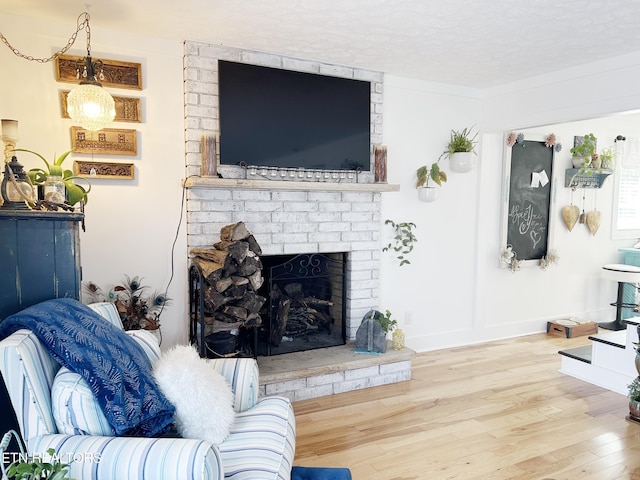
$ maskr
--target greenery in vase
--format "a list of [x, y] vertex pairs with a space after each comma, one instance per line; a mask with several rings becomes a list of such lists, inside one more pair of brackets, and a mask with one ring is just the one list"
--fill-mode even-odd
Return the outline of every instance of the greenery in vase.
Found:
[[629, 394], [628, 395], [629, 399], [635, 401], [640, 401], [640, 378], [636, 377], [628, 387]]
[[[28, 171], [29, 178], [34, 185], [43, 185], [46, 181], [47, 177], [60, 177], [65, 186], [68, 203], [73, 206], [81, 201], [88, 202], [88, 194], [91, 189], [91, 184], [86, 178], [74, 176], [72, 171], [63, 168], [62, 164], [73, 150], [66, 151], [56, 158], [54, 153], [54, 161], [48, 162], [44, 156], [34, 151], [26, 149], [15, 149], [15, 151], [20, 151], [30, 153], [40, 158], [44, 163], [47, 168], [33, 168]], [[87, 182], [87, 188], [76, 184], [74, 180], [79, 180]]]
[[395, 235], [392, 241], [388, 245], [383, 248], [383, 252], [391, 250], [395, 251], [398, 254], [397, 257], [400, 262], [400, 266], [411, 263], [406, 257], [413, 250], [414, 246], [413, 244], [418, 240], [413, 232], [413, 228], [417, 228], [415, 224], [411, 222], [404, 222], [396, 223], [389, 219], [385, 221], [385, 225], [390, 225], [394, 230]]
[[609, 169], [613, 169], [615, 157], [617, 156], [617, 151], [610, 147], [604, 149], [600, 151], [599, 157], [602, 162], [602, 168]]
[[389, 310], [386, 310], [384, 315], [376, 316], [375, 320], [379, 323], [385, 333], [392, 331], [397, 327], [397, 321], [391, 318], [392, 314]]
[[56, 451], [52, 448], [48, 448], [47, 453], [52, 461], [50, 462], [45, 462], [43, 456], [30, 456], [26, 461], [22, 460], [14, 462], [10, 465], [7, 471], [8, 478], [16, 480], [73, 480], [68, 476], [68, 471], [69, 465], [61, 462], [56, 457]]

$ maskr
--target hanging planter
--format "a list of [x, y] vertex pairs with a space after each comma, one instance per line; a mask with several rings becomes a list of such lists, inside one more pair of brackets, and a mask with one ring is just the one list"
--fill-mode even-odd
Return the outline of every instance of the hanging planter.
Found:
[[453, 172], [460, 173], [466, 173], [472, 170], [473, 166], [473, 157], [475, 154], [475, 146], [477, 143], [477, 138], [478, 132], [472, 135], [472, 128], [465, 128], [461, 131], [451, 130], [449, 142], [446, 149], [440, 157], [447, 156], [450, 161], [450, 167]]
[[440, 169], [438, 162], [434, 162], [430, 167], [424, 166], [420, 167], [416, 172], [417, 179], [416, 186], [418, 190], [419, 200], [427, 202], [434, 202], [438, 195], [438, 191], [435, 185], [440, 186], [447, 181], [447, 176], [445, 172]]
[[465, 152], [455, 152], [449, 155], [450, 167], [451, 171], [458, 173], [466, 173], [472, 170], [473, 166], [473, 160], [475, 156], [475, 152], [471, 151]]
[[439, 192], [437, 187], [431, 186], [418, 187], [418, 195], [420, 200], [424, 202], [432, 202], [436, 200], [438, 196]]

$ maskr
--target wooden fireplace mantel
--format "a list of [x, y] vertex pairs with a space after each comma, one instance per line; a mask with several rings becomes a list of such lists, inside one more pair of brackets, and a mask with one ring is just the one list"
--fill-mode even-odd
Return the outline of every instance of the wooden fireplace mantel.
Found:
[[186, 188], [248, 189], [263, 190], [284, 190], [307, 191], [343, 191], [366, 192], [394, 192], [400, 190], [400, 185], [396, 184], [378, 183], [350, 183], [316, 182], [278, 181], [262, 180], [234, 179], [224, 179], [213, 177], [189, 177], [183, 181], [183, 186]]

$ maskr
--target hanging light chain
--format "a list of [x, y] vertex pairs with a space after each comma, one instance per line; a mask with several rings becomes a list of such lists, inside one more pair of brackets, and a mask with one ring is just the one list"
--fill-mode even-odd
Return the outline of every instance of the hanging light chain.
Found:
[[90, 16], [88, 12], [84, 12], [77, 18], [77, 29], [70, 37], [65, 47], [64, 47], [47, 58], [36, 58], [30, 55], [26, 55], [20, 52], [16, 47], [12, 46], [5, 36], [0, 31], [0, 40], [17, 56], [30, 61], [34, 61], [40, 63], [47, 63], [53, 60], [57, 57], [67, 52], [75, 42], [81, 30], [86, 29], [87, 35], [87, 47], [88, 55], [90, 55], [90, 29], [89, 22]]

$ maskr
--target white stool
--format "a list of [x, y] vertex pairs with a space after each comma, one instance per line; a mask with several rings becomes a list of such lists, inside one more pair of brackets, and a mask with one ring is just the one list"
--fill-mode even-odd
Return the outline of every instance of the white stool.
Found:
[[640, 267], [623, 264], [609, 264], [603, 266], [602, 275], [604, 278], [618, 282], [617, 301], [610, 304], [616, 307], [616, 320], [612, 322], [598, 324], [599, 327], [611, 330], [621, 330], [626, 329], [626, 324], [622, 318], [622, 312], [623, 308], [636, 308], [638, 305], [634, 303], [625, 303], [623, 300], [624, 284], [629, 283], [633, 284], [640, 283]]

